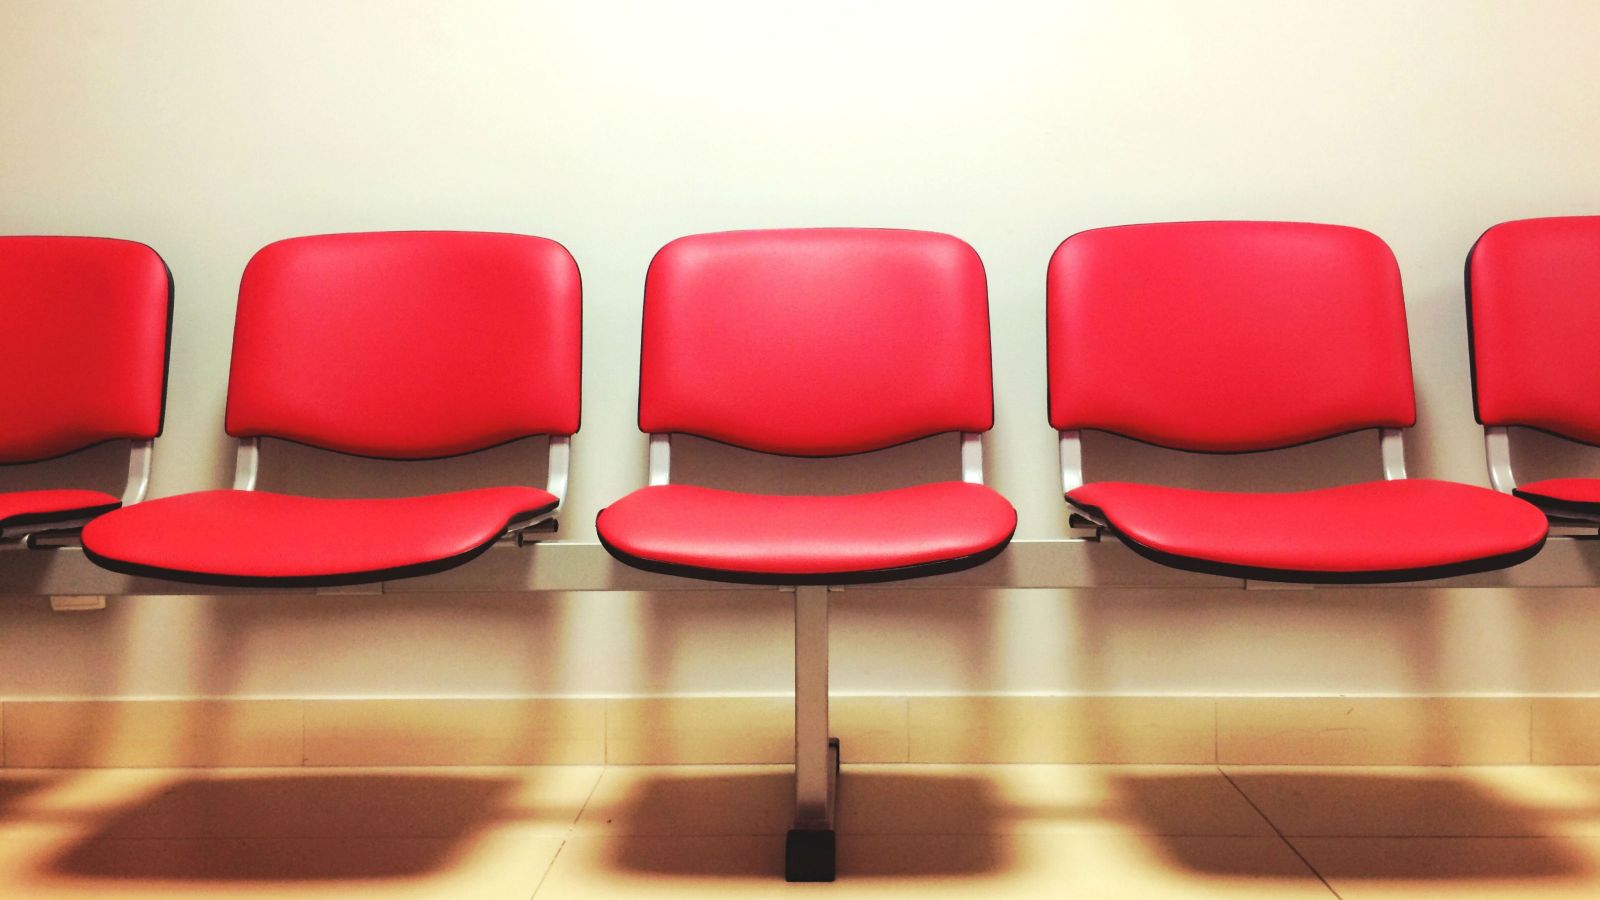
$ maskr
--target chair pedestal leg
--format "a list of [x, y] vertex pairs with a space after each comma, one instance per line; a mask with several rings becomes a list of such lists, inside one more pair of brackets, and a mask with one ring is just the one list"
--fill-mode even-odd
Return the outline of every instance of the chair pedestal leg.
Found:
[[835, 875], [835, 806], [839, 759], [839, 743], [828, 735], [828, 588], [824, 586], [799, 586], [795, 593], [795, 655], [796, 677], [795, 710], [796, 809], [794, 824], [788, 835], [786, 849], [786, 880], [793, 882], [833, 882]]

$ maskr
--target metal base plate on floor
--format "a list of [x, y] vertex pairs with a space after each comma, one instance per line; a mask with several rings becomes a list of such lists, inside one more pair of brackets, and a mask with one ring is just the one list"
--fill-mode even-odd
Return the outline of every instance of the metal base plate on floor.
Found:
[[786, 881], [794, 883], [835, 881], [835, 832], [831, 830], [803, 830], [795, 829], [789, 831], [787, 836], [785, 869]]

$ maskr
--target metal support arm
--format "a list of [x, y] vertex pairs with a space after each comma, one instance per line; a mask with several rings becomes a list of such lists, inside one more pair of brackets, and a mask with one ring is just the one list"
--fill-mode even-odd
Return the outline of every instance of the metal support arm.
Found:
[[552, 516], [564, 505], [568, 488], [571, 453], [569, 436], [550, 436], [549, 441], [546, 491], [557, 498], [557, 506]]
[[1516, 482], [1513, 474], [1509, 441], [1509, 429], [1504, 426], [1491, 426], [1485, 428], [1485, 442], [1486, 456], [1491, 484], [1495, 490], [1510, 494], [1516, 488]]
[[799, 586], [795, 592], [795, 687], [796, 829], [831, 829], [833, 821], [833, 763], [830, 759], [828, 649], [829, 633], [828, 610], [828, 589], [824, 586]]
[[977, 484], [984, 484], [984, 466], [982, 437], [981, 433], [963, 432], [961, 436], [961, 451], [962, 481]]
[[1079, 430], [1064, 430], [1059, 433], [1059, 449], [1062, 490], [1064, 495], [1083, 485], [1084, 481], [1081, 439]]
[[259, 473], [260, 459], [259, 438], [240, 438], [237, 444], [233, 486], [233, 490], [255, 491]]
[[835, 872], [834, 839], [839, 750], [839, 744], [829, 736], [828, 619], [829, 589], [825, 586], [799, 586], [795, 590], [795, 818], [786, 843], [786, 878], [790, 881], [833, 881]]
[[1407, 476], [1402, 429], [1385, 428], [1380, 430], [1380, 447], [1384, 476], [1386, 480], [1404, 480]]
[[549, 439], [546, 491], [556, 497], [557, 502], [554, 508], [534, 518], [518, 524], [509, 530], [507, 538], [520, 546], [536, 542], [542, 534], [553, 534], [557, 529], [556, 519], [565, 501], [568, 488], [571, 453], [570, 436], [552, 435]]
[[670, 484], [671, 448], [671, 434], [651, 434], [649, 438], [648, 457], [648, 486], [660, 486]]
[[121, 502], [126, 507], [143, 501], [147, 495], [151, 477], [153, 450], [153, 440], [139, 440], [132, 442], [130, 449], [128, 474]]
[[[62, 547], [74, 547], [79, 545], [78, 531], [89, 522], [90, 518], [81, 517], [52, 521], [42, 521], [0, 529], [0, 541], [22, 541], [18, 546], [34, 549], [52, 549]], [[148, 493], [152, 468], [153, 440], [133, 440], [130, 445], [126, 483], [120, 501], [123, 506], [129, 506], [143, 501]]]

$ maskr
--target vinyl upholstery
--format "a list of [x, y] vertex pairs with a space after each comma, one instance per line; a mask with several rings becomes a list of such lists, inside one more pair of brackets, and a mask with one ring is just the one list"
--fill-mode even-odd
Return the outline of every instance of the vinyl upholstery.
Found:
[[136, 504], [90, 522], [83, 534], [84, 547], [100, 565], [118, 572], [195, 582], [272, 586], [329, 585], [367, 582], [443, 570], [468, 560], [497, 540], [509, 525], [555, 508], [557, 498], [534, 487], [493, 487], [422, 496], [378, 499], [324, 499], [260, 491], [215, 490], [184, 494]]
[[422, 458], [460, 454], [537, 434], [571, 435], [579, 426], [581, 298], [578, 268], [569, 253], [554, 241], [526, 235], [465, 232], [389, 232], [296, 237], [266, 246], [251, 259], [241, 282], [227, 405], [227, 432], [237, 437], [278, 437], [347, 453], [390, 458]]
[[1016, 513], [1007, 501], [989, 487], [962, 482], [940, 482], [881, 492], [839, 496], [779, 496], [744, 493], [686, 485], [651, 486], [635, 492], [604, 509], [597, 522], [601, 538], [612, 553], [642, 568], [725, 581], [783, 584], [808, 583], [847, 584], [912, 577], [983, 561], [1005, 547], [1016, 527]]
[[989, 430], [993, 423], [987, 290], [982, 262], [968, 244], [944, 234], [876, 229], [783, 229], [697, 235], [674, 240], [658, 252], [648, 271], [645, 292], [638, 424], [647, 433], [689, 433], [761, 451], [804, 456], [840, 455], [876, 449], [941, 432]]
[[1475, 404], [1478, 420], [1485, 425], [1534, 427], [1582, 442], [1600, 445], [1600, 367], [1590, 364], [1600, 326], [1600, 216], [1525, 219], [1496, 225], [1481, 236], [1470, 253], [1467, 266], [1467, 289]]
[[161, 256], [144, 244], [108, 238], [0, 236], [0, 357], [0, 454], [0, 463], [18, 463], [55, 457], [109, 439], [152, 439], [161, 432], [172, 290], [169, 274]]
[[[987, 287], [981, 262], [968, 244], [946, 234], [878, 229], [782, 229], [697, 235], [673, 241], [657, 254], [648, 273], [645, 294], [639, 416], [641, 430], [652, 433], [688, 433], [760, 451], [799, 456], [831, 456], [865, 452], [943, 432], [982, 432], [993, 426]], [[1012, 505], [989, 487], [963, 482], [942, 482], [847, 496], [792, 496], [673, 484], [643, 488], [602, 510], [596, 522], [601, 542], [618, 560], [643, 569], [724, 581], [775, 584], [850, 584], [913, 577], [975, 566], [1003, 551], [1017, 525]]]
[[[1047, 285], [1050, 421], [1058, 429], [1099, 429], [1182, 450], [1216, 452], [1267, 450], [1363, 429], [1405, 427], [1415, 419], [1403, 297], [1397, 266], [1388, 246], [1369, 232], [1340, 226], [1271, 222], [1193, 222], [1096, 229], [1063, 241], [1050, 263]], [[1069, 491], [1066, 499], [1147, 557], [1173, 567], [1228, 576], [1290, 582], [1393, 582], [1464, 574], [1515, 565], [1538, 552], [1549, 530], [1541, 512], [1519, 499], [1471, 485], [1421, 479], [1399, 479], [1285, 493], [1246, 493], [1118, 482], [1092, 482]]]
[[[227, 430], [236, 437], [279, 437], [349, 454], [412, 459], [464, 453], [535, 434], [568, 435], [578, 428], [581, 312], [578, 273], [569, 253], [552, 241], [530, 236], [455, 232], [406, 232], [316, 236], [271, 243], [252, 259], [242, 280], [228, 399]], [[419, 496], [382, 499], [331, 499], [246, 491], [203, 491], [140, 503], [95, 521], [82, 534], [89, 558], [111, 570], [191, 582], [289, 587], [361, 583], [440, 571], [474, 558], [509, 529], [555, 509], [557, 497], [528, 486], [498, 486]]]
[[1390, 249], [1372, 233], [1341, 226], [1271, 222], [1197, 222], [1124, 226], [1086, 231], [1066, 239], [1053, 254], [1047, 273], [1047, 339], [1049, 359], [1049, 418], [1056, 429], [1098, 429], [1181, 450], [1220, 452], [1272, 449], [1366, 428], [1411, 426], [1416, 417], [1399, 268]]
[[1087, 483], [1066, 496], [1071, 505], [1101, 520], [1135, 549], [1173, 567], [1235, 577], [1319, 583], [1356, 583], [1419, 580], [1500, 568], [1528, 559], [1541, 548], [1548, 530], [1545, 517], [1534, 507], [1512, 497], [1475, 486], [1428, 479], [1400, 479], [1285, 493], [1250, 493], [1198, 490], [1121, 482]]

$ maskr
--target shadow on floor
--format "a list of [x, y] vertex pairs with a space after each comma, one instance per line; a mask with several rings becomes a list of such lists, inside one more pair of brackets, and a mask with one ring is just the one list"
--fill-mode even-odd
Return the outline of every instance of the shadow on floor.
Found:
[[[1292, 772], [1232, 770], [1230, 779], [1291, 844], [1306, 840], [1397, 838], [1395, 852], [1370, 856], [1370, 864], [1339, 873], [1341, 878], [1400, 879], [1427, 881], [1565, 878], [1590, 872], [1584, 856], [1554, 832], [1547, 813], [1515, 804], [1464, 775], [1442, 768], [1417, 774]], [[1111, 779], [1131, 816], [1158, 829], [1171, 822], [1166, 801], [1208, 775], [1118, 774]], [[1522, 842], [1519, 851], [1455, 870], [1404, 850], [1405, 841], [1429, 837], [1496, 837], [1541, 838]], [[1151, 843], [1177, 867], [1217, 874], [1250, 874], [1231, 867], [1229, 861], [1187, 853], [1192, 843], [1158, 840]]]
[[17, 776], [8, 773], [0, 777], [0, 824], [7, 822], [7, 813], [19, 800], [54, 783], [56, 779], [49, 777], [35, 775]]
[[[613, 820], [624, 830], [634, 833], [613, 842], [614, 864], [621, 870], [637, 873], [700, 878], [783, 877], [785, 836], [793, 816], [793, 774], [787, 771], [684, 775], [668, 772], [639, 779], [626, 806]], [[852, 794], [870, 796], [874, 799], [873, 824], [877, 833], [915, 833], [915, 817], [894, 825], [896, 809], [916, 817], [915, 809], [934, 805], [959, 812], [965, 821], [979, 823], [962, 840], [961, 854], [932, 854], [917, 860], [914, 871], [931, 876], [979, 875], [1004, 869], [1011, 865], [1009, 848], [993, 824], [1000, 811], [988, 780], [964, 775], [891, 774], [876, 770], [850, 772], [847, 767], [839, 785], [840, 808], [851, 802]], [[838, 837], [840, 859], [851, 859], [851, 877], [900, 876], [907, 874], [905, 860], [876, 859], [849, 853], [848, 843], [863, 836], [841, 830]], [[751, 837], [763, 852], [728, 855], [725, 839], [729, 834]]]
[[[784, 840], [794, 813], [794, 773], [784, 770], [685, 776], [670, 771], [640, 779], [616, 822], [625, 831], [638, 830], [634, 823], [648, 823], [648, 834], [630, 834], [613, 842], [613, 863], [622, 871], [688, 878], [781, 878], [784, 870]], [[993, 822], [998, 809], [990, 781], [965, 775], [896, 775], [878, 770], [851, 772], [846, 769], [837, 792], [842, 810], [855, 794], [880, 798], [915, 798], [915, 803], [878, 802], [874, 824], [887, 833], [915, 832], [915, 819], [894, 828], [894, 810], [934, 805], [959, 811], [967, 823]], [[983, 834], [999, 828], [978, 825], [963, 843], [963, 854], [934, 854], [917, 861], [916, 871], [934, 876], [977, 876], [1011, 866], [1010, 853], [1000, 834]], [[850, 854], [848, 844], [860, 836], [843, 831], [837, 835], [840, 859], [850, 858], [851, 878], [906, 875], [906, 861]], [[729, 855], [725, 838], [731, 834], [751, 837], [759, 852]]]
[[[184, 778], [164, 785], [160, 792], [119, 812], [53, 862], [56, 872], [82, 878], [242, 881], [330, 880], [408, 877], [449, 867], [460, 849], [487, 826], [512, 822], [539, 822], [540, 810], [518, 808], [511, 793], [522, 781], [487, 776], [297, 774], [235, 776], [217, 774]], [[368, 841], [360, 853], [340, 852], [340, 845], [357, 840]], [[372, 842], [374, 838], [406, 839]]]
[[[444, 775], [419, 770], [387, 773], [190, 773], [108, 813], [47, 865], [53, 873], [85, 879], [236, 883], [241, 891], [264, 881], [350, 881], [412, 877], [456, 867], [479, 835], [494, 826], [564, 822], [572, 814], [542, 808], [535, 781], [475, 773]], [[1441, 769], [1407, 773], [1231, 770], [1233, 782], [1315, 867], [1325, 856], [1339, 879], [1409, 881], [1443, 891], [1467, 882], [1560, 879], [1591, 875], [1586, 855], [1563, 835], [1563, 817], [1596, 818], [1590, 795], [1552, 810], [1520, 803], [1468, 774]], [[1216, 771], [1106, 771], [1110, 802], [1055, 807], [1000, 797], [994, 781], [970, 770], [897, 772], [891, 767], [847, 768], [841, 781], [840, 862], [851, 878], [974, 877], [1003, 873], [1023, 864], [1011, 835], [1027, 827], [1111, 817], [1175, 873], [1236, 878], [1283, 878], [1282, 866], [1259, 854], [1223, 854], [1194, 832], [1195, 799], [1216, 790]], [[711, 766], [692, 773], [643, 771], [607, 818], [613, 867], [647, 876], [720, 879], [782, 877], [784, 836], [792, 815], [792, 774], [784, 769], [718, 772]], [[1514, 852], [1460, 856], [1466, 849], [1440, 850], [1428, 837], [1520, 837]], [[0, 815], [18, 808], [20, 798], [50, 783], [50, 779], [0, 779]], [[1404, 836], [1374, 851], [1348, 852], [1336, 845]]]

